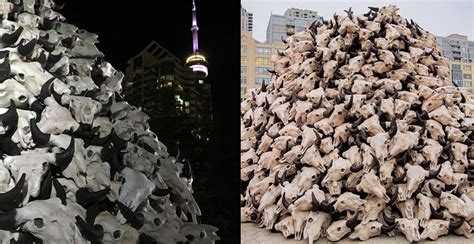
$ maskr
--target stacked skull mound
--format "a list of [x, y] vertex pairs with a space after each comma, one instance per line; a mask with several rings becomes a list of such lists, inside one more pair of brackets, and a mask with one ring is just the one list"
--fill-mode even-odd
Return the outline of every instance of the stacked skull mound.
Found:
[[170, 243], [192, 241], [213, 242], [218, 239], [215, 227], [198, 223], [197, 217], [202, 214], [192, 194], [192, 176], [189, 161], [168, 155], [166, 148], [149, 128], [148, 117], [145, 113], [121, 99], [121, 83], [124, 76], [103, 59], [103, 55], [95, 46], [98, 36], [65, 22], [65, 18], [56, 11], [59, 7], [51, 0], [0, 1], [0, 9], [3, 19], [0, 24], [0, 150], [2, 157], [0, 161], [0, 243]]
[[383, 234], [394, 235], [401, 232], [410, 242], [425, 239], [436, 239], [450, 231], [470, 238], [471, 227], [474, 223], [474, 188], [471, 184], [474, 179], [468, 153], [474, 137], [464, 119], [473, 116], [474, 105], [467, 103], [459, 88], [451, 81], [448, 60], [441, 55], [434, 36], [412, 20], [406, 20], [397, 13], [397, 6], [390, 5], [379, 8], [371, 7], [368, 13], [356, 16], [350, 9], [322, 23], [314, 22], [307, 30], [285, 38], [286, 49], [272, 56], [273, 69], [269, 70], [273, 75], [270, 83], [250, 92], [250, 97], [241, 103], [241, 222], [257, 222], [258, 226], [279, 231], [286, 237], [293, 235], [296, 240], [309, 239], [310, 243], [322, 237], [337, 242], [349, 233], [349, 238], [364, 240]]

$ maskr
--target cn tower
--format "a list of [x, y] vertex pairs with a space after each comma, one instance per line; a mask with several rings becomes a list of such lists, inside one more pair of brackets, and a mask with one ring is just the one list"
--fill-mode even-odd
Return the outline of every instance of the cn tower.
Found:
[[208, 64], [205, 57], [203, 55], [199, 54], [198, 37], [198, 32], [199, 28], [197, 24], [197, 16], [196, 18], [197, 12], [195, 2], [194, 0], [192, 2], [192, 27], [191, 27], [193, 42], [193, 54], [187, 58], [186, 62], [186, 66], [190, 68], [197, 74], [200, 79], [206, 78], [208, 74], [208, 67], [207, 69]]

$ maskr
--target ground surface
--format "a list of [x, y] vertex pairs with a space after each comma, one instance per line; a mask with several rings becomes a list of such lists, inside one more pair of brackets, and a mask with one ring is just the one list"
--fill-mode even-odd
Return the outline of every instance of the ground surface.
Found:
[[[285, 239], [281, 233], [273, 233], [268, 230], [256, 227], [256, 224], [250, 223], [241, 223], [241, 243], [246, 244], [300, 244], [307, 243], [307, 240], [301, 241], [296, 241], [293, 239]], [[347, 237], [336, 243], [353, 243], [376, 244], [389, 244], [408, 243], [403, 236], [399, 235], [395, 237], [388, 237], [388, 236], [372, 238], [365, 242], [351, 240]], [[451, 234], [448, 236], [444, 236], [435, 241], [423, 241], [418, 243], [441, 244], [474, 244], [474, 239], [469, 240], [461, 236], [456, 236]], [[332, 244], [337, 242], [330, 242], [326, 239], [321, 239], [316, 242], [319, 243], [330, 243]]]

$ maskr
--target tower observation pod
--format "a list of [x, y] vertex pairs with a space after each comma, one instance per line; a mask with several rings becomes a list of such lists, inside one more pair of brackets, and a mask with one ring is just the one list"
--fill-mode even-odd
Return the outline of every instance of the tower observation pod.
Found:
[[199, 79], [203, 79], [207, 77], [208, 75], [208, 63], [204, 55], [199, 54], [198, 37], [198, 32], [199, 28], [197, 24], [196, 12], [197, 14], [196, 8], [195, 1], [193, 0], [192, 13], [192, 27], [191, 27], [193, 42], [193, 54], [186, 59], [186, 66], [193, 70], [198, 76]]

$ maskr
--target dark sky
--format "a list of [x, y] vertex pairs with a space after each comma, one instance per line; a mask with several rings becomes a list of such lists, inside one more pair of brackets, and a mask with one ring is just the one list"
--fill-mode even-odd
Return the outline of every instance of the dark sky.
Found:
[[[240, 146], [239, 108], [240, 100], [240, 75], [239, 71], [240, 61], [240, 1], [224, 1], [196, 0], [198, 11], [199, 38], [200, 52], [206, 55], [209, 62], [209, 75], [206, 81], [211, 84], [213, 103], [213, 147], [208, 149], [214, 155], [211, 167], [212, 171], [208, 178], [210, 196], [208, 201], [215, 205], [215, 217], [207, 222], [220, 228], [222, 243], [238, 243], [240, 232], [239, 210]], [[99, 48], [105, 55], [106, 61], [110, 62], [115, 68], [124, 72], [127, 60], [134, 56], [146, 46], [151, 40], [155, 40], [174, 54], [179, 58], [184, 59], [192, 52], [191, 17], [192, 0], [161, 1], [139, 0], [116, 1], [98, 0], [66, 0], [66, 7], [60, 11], [70, 23], [99, 35]]]

